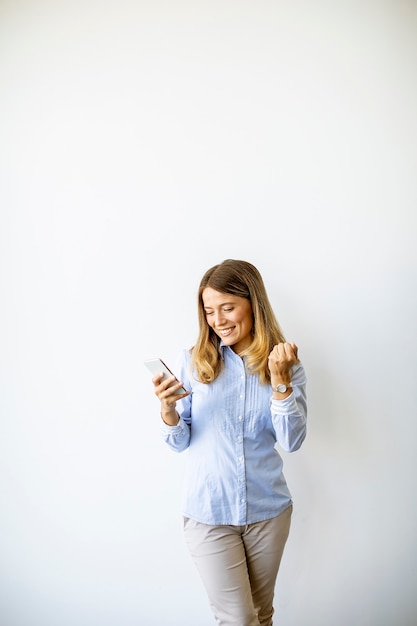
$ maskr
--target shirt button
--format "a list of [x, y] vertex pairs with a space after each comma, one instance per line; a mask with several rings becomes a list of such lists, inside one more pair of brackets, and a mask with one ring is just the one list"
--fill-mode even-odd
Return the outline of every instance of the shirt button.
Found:
[[245, 499], [243, 498], [241, 498], [240, 502], [243, 503], [245, 503]]
[[238, 416], [238, 419], [241, 421], [242, 420], [242, 416], [240, 416], [242, 415]]
[[239, 459], [240, 462], [243, 462], [244, 458], [243, 456], [240, 456]]

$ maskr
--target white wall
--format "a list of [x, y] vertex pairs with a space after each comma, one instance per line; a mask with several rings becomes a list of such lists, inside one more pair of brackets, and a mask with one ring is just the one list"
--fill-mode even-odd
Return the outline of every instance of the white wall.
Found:
[[196, 338], [196, 290], [203, 271], [225, 258], [244, 258], [261, 270], [287, 339], [298, 342], [309, 380], [309, 434], [302, 451], [284, 456], [287, 478], [295, 500], [293, 524], [277, 586], [277, 622], [284, 626], [411, 626], [417, 617], [416, 574], [416, 286], [417, 4], [411, 0], [357, 1], [98, 1], [3, 0], [0, 5], [0, 262], [0, 494], [0, 622], [5, 626], [209, 626], [214, 623], [200, 582], [183, 544], [180, 522], [180, 498], [185, 456], [171, 453], [160, 440], [158, 408], [143, 360], [156, 354], [171, 361]]

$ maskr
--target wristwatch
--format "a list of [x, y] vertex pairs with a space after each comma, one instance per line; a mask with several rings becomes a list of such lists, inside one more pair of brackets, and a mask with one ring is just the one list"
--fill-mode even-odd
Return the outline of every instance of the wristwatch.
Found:
[[278, 384], [276, 387], [272, 386], [272, 390], [275, 392], [281, 393], [285, 393], [288, 389], [292, 388], [292, 384], [290, 383], [286, 384], [288, 385], [282, 384]]

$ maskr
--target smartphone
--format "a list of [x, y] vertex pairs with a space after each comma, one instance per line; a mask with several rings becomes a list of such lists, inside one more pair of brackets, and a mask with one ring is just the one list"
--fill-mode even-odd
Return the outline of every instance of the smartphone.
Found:
[[[163, 379], [170, 376], [175, 376], [165, 363], [159, 358], [155, 358], [153, 359], [149, 359], [144, 362], [146, 366], [154, 376], [163, 372], [164, 374]], [[189, 391], [182, 386], [174, 393], [179, 394], [189, 393], [187, 392]], [[175, 382], [179, 382], [177, 378], [175, 377], [177, 381], [173, 381], [172, 386]]]

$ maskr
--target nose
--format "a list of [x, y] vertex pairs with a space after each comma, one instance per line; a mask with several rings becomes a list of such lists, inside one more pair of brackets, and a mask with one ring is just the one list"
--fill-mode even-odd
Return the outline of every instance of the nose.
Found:
[[225, 319], [225, 317], [221, 310], [220, 312], [215, 312], [214, 317], [214, 323], [215, 327], [219, 327], [220, 326], [224, 323]]

